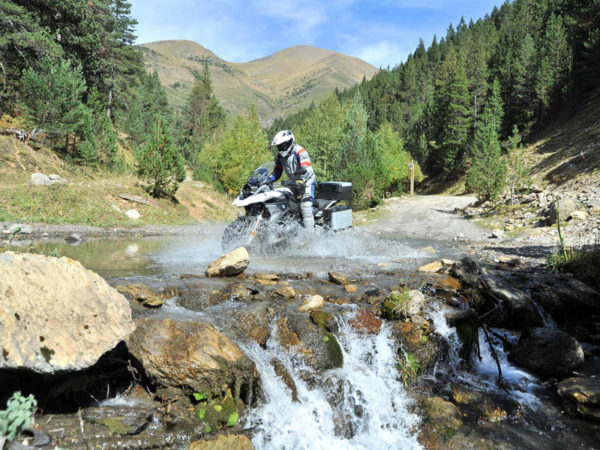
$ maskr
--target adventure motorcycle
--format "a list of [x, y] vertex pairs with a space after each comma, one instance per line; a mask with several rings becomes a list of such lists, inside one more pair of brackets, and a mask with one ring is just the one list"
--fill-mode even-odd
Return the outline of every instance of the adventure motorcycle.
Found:
[[[222, 237], [222, 249], [227, 251], [240, 246], [248, 246], [257, 240], [263, 243], [272, 244], [282, 242], [288, 234], [291, 225], [302, 227], [302, 217], [300, 207], [300, 196], [303, 189], [301, 182], [285, 181], [276, 187], [269, 180], [274, 167], [274, 161], [264, 163], [252, 172], [233, 205], [245, 208], [245, 213], [227, 226]], [[322, 182], [317, 184], [317, 194], [312, 208], [315, 220], [315, 227], [336, 231], [352, 227], [352, 211], [350, 207], [337, 204], [341, 201], [352, 202], [352, 182]]]

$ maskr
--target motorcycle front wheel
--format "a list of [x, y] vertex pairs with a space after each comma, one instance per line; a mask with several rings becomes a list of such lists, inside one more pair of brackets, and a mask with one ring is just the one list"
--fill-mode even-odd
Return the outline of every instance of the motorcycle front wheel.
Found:
[[250, 245], [254, 238], [253, 232], [257, 231], [257, 221], [262, 219], [260, 216], [241, 216], [229, 224], [228, 224], [223, 233], [221, 243], [222, 250], [228, 252], [238, 247]]

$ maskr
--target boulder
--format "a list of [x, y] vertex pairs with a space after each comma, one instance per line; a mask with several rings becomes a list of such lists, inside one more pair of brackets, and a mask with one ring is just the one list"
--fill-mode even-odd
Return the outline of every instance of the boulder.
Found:
[[334, 272], [332, 271], [328, 273], [328, 280], [333, 283], [336, 284], [340, 285], [344, 285], [348, 284], [348, 279], [346, 275], [346, 274], [339, 272]]
[[443, 266], [441, 260], [439, 260], [424, 265], [418, 268], [417, 271], [420, 272], [432, 273], [436, 273], [442, 270]]
[[0, 340], [1, 353], [0, 368], [25, 368], [40, 373], [81, 370], [91, 366], [105, 353], [114, 348], [134, 330], [129, 302], [100, 276], [86, 269], [78, 262], [65, 257], [56, 258], [39, 255], [5, 252], [0, 255]]
[[319, 295], [314, 295], [307, 298], [298, 309], [298, 311], [305, 312], [323, 308], [325, 306], [325, 302], [323, 297]]
[[[493, 318], [490, 323], [496, 326], [511, 329], [519, 329], [531, 327], [543, 326], [543, 321], [536, 309], [530, 297], [525, 293], [511, 284], [501, 276], [491, 273], [486, 273], [480, 277], [481, 290], [485, 297], [491, 298], [496, 302], [501, 302], [501, 308], [495, 313], [493, 313]], [[489, 311], [489, 305], [486, 305], [484, 309], [478, 312], [485, 313]]]
[[203, 440], [192, 442], [188, 449], [189, 450], [254, 450], [254, 447], [250, 440], [244, 435], [224, 435], [220, 434], [215, 437], [207, 440]]
[[573, 415], [579, 415], [589, 419], [600, 420], [600, 380], [597, 376], [587, 377], [588, 378], [578, 377], [568, 378], [557, 384], [557, 392], [563, 401], [566, 411]]
[[[550, 226], [557, 223], [559, 214], [561, 221], [565, 221], [571, 218], [573, 212], [578, 209], [578, 205], [576, 201], [570, 198], [564, 198], [551, 204], [548, 210], [547, 219], [546, 223]], [[557, 207], [557, 203], [558, 201], [558, 209]]]
[[543, 306], [544, 310], [548, 312], [560, 325], [575, 320], [588, 318], [593, 315], [600, 314], [599, 292], [586, 284], [570, 276], [554, 274], [546, 279], [532, 289], [532, 298]]
[[424, 294], [417, 290], [410, 290], [401, 292], [397, 291], [393, 291], [384, 301], [382, 305], [382, 314], [385, 319], [397, 319], [415, 316], [421, 311], [425, 303], [425, 298]]
[[[257, 371], [255, 365], [234, 342], [210, 325], [200, 322], [178, 322], [171, 319], [160, 320], [147, 318], [136, 321], [137, 329], [132, 333], [127, 342], [130, 352], [137, 360], [150, 380], [156, 385], [161, 387], [181, 389], [189, 395], [194, 392], [207, 394], [214, 397], [221, 395], [226, 385], [233, 392], [236, 399], [240, 397], [240, 392], [250, 397], [257, 380]], [[248, 403], [244, 397], [243, 402]]]
[[49, 186], [53, 184], [51, 179], [46, 175], [41, 173], [35, 173], [31, 175], [30, 183], [31, 185], [36, 186]]
[[584, 352], [576, 339], [559, 329], [541, 328], [533, 328], [523, 332], [515, 348], [509, 355], [509, 359], [516, 364], [529, 370], [542, 377], [563, 377], [568, 375], [574, 370], [582, 366], [584, 359]]
[[133, 300], [137, 301], [143, 304], [143, 306], [150, 308], [157, 308], [162, 306], [164, 302], [162, 298], [158, 295], [154, 294], [146, 285], [140, 283], [137, 283], [126, 286], [116, 286], [116, 289], [121, 293], [128, 296]]
[[351, 326], [357, 330], [363, 332], [376, 334], [380, 331], [382, 324], [382, 320], [376, 316], [372, 311], [362, 309], [358, 311], [353, 319], [351, 319], [348, 321]]
[[454, 276], [460, 280], [465, 284], [469, 286], [476, 286], [478, 283], [479, 275], [481, 272], [479, 265], [476, 260], [467, 256], [456, 262], [451, 269], [450, 273]]
[[126, 216], [133, 220], [137, 220], [142, 217], [141, 216], [139, 212], [135, 209], [130, 209], [125, 212]]
[[236, 276], [244, 272], [247, 268], [249, 264], [249, 255], [245, 247], [239, 247], [221, 257], [209, 265], [206, 271], [206, 275], [209, 277], [223, 277]]
[[419, 400], [419, 404], [424, 413], [424, 418], [425, 422], [430, 424], [440, 431], [444, 429], [455, 429], [460, 428], [463, 424], [462, 414], [456, 405], [439, 397], [430, 397]]

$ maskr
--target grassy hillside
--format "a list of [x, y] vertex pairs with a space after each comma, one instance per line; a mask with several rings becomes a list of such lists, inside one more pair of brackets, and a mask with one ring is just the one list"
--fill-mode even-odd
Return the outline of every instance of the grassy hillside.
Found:
[[[67, 224], [78, 224], [108, 227], [113, 226], [129, 227], [148, 225], [181, 225], [213, 220], [229, 220], [237, 214], [230, 205], [231, 200], [207, 187], [193, 181], [184, 181], [176, 195], [177, 202], [167, 199], [154, 199], [148, 196], [140, 184], [138, 179], [131, 175], [117, 175], [106, 172], [100, 172], [67, 163], [45, 147], [34, 148], [11, 137], [0, 135], [0, 222]], [[57, 184], [47, 187], [30, 185], [31, 174], [36, 172], [58, 175], [67, 180], [68, 184]], [[125, 212], [130, 209], [136, 209], [142, 217], [135, 221], [126, 217]], [[145, 204], [137, 203], [120, 198], [121, 193], [140, 197]]]
[[264, 125], [269, 125], [275, 118], [286, 116], [309, 106], [313, 101], [317, 102], [336, 88], [342, 89], [360, 82], [365, 76], [368, 80], [377, 72], [376, 68], [361, 60], [331, 51], [309, 46], [299, 46], [286, 49], [264, 58], [246, 63], [230, 63], [220, 58], [209, 50], [194, 42], [177, 40], [148, 43], [141, 46], [145, 56], [146, 65], [149, 70], [157, 70], [162, 83], [167, 91], [171, 103], [176, 106], [183, 105], [193, 84], [193, 71], [201, 71], [204, 63], [208, 63], [216, 97], [228, 112], [232, 114], [245, 113], [252, 103], [256, 106]]

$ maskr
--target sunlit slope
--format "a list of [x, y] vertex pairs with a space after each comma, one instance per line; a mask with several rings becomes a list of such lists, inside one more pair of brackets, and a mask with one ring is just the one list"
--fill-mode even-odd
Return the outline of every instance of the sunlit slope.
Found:
[[286, 49], [264, 58], [245, 63], [230, 63], [218, 57], [214, 53], [198, 44], [190, 41], [173, 40], [148, 43], [141, 46], [145, 56], [148, 69], [157, 71], [172, 104], [176, 106], [183, 105], [193, 83], [193, 72], [202, 70], [204, 64], [208, 63], [216, 96], [227, 111], [233, 114], [246, 111], [252, 104], [256, 106], [263, 123], [268, 124], [275, 118], [296, 112], [308, 106], [313, 101], [317, 102], [337, 88], [342, 89], [360, 82], [365, 76], [368, 80], [374, 75], [377, 69], [364, 61], [331, 51], [309, 46], [297, 46]]

